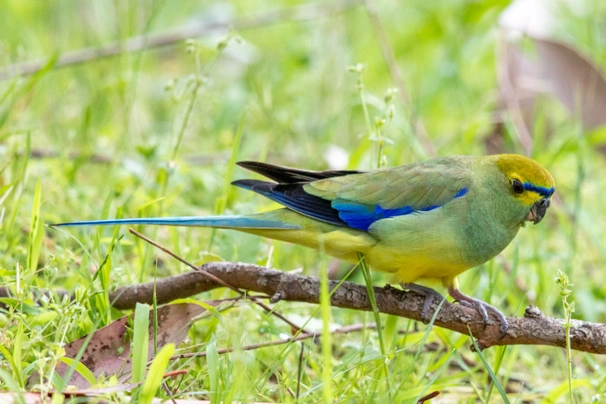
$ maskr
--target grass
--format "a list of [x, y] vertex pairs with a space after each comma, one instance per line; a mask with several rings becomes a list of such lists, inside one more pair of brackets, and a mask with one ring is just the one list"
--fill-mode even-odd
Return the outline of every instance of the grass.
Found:
[[[365, 169], [416, 162], [430, 157], [417, 135], [416, 119], [421, 120], [438, 155], [486, 153], [484, 140], [493, 129], [497, 90], [495, 67], [496, 21], [507, 2], [432, 2], [413, 0], [397, 5], [377, 0], [378, 13], [394, 52], [411, 102], [405, 105], [391, 90], [394, 86], [369, 17], [362, 6], [330, 17], [293, 22], [288, 21], [198, 38], [164, 48], [99, 60], [60, 69], [52, 66], [59, 52], [121, 41], [133, 36], [181, 27], [194, 19], [253, 17], [279, 7], [294, 8], [298, 2], [245, 1], [208, 4], [183, 1], [164, 1], [79, 3], [68, 1], [33, 3], [14, 0], [5, 3], [0, 31], [0, 65], [35, 59], [47, 60], [47, 66], [32, 77], [0, 81], [0, 284], [11, 286], [16, 294], [0, 312], [0, 390], [25, 391], [28, 378], [35, 372], [51, 378], [64, 344], [96, 330], [124, 314], [109, 307], [108, 292], [115, 288], [189, 270], [120, 228], [54, 230], [41, 224], [89, 218], [250, 213], [273, 207], [264, 198], [229, 187], [228, 182], [248, 175], [232, 164], [248, 158], [311, 169], [342, 167]], [[572, 351], [570, 377], [566, 352], [552, 347], [526, 346], [486, 350], [481, 357], [470, 351], [469, 337], [382, 315], [383, 335], [367, 326], [361, 332], [331, 335], [330, 345], [309, 341], [217, 355], [217, 349], [279, 339], [291, 333], [291, 328], [252, 304], [243, 304], [197, 322], [176, 352], [206, 352], [208, 357], [166, 362], [167, 351], [161, 350], [141, 389], [142, 397], [204, 398], [214, 401], [320, 402], [412, 402], [436, 390], [440, 399], [455, 402], [502, 402], [500, 384], [510, 401], [581, 402], [605, 395], [604, 358]], [[586, 134], [554, 102], [546, 101], [538, 120], [533, 155], [554, 174], [562, 202], [554, 205], [541, 225], [525, 228], [499, 258], [460, 276], [461, 290], [500, 307], [508, 315], [522, 315], [524, 307], [533, 302], [547, 315], [565, 318], [556, 274], [559, 269], [575, 284], [570, 300], [575, 302], [574, 319], [606, 322], [606, 284], [601, 281], [606, 257], [603, 202], [605, 159], [596, 148], [604, 134]], [[315, 251], [234, 232], [199, 229], [140, 227], [140, 231], [196, 264], [212, 260], [245, 261], [317, 276], [336, 265], [345, 273], [347, 265], [324, 261]], [[305, 328], [327, 334], [335, 327], [376, 321], [371, 314], [282, 302], [275, 309]], [[567, 15], [566, 36], [604, 69], [606, 56], [600, 41], [605, 8], [595, 1], [590, 22]], [[167, 390], [159, 389], [157, 376], [167, 368], [188, 370], [183, 377], [166, 380]], [[61, 288], [75, 294], [72, 302], [55, 294], [36, 302], [35, 291]], [[507, 123], [503, 150], [522, 153], [512, 126]], [[205, 301], [233, 297], [233, 292], [218, 289], [196, 297]], [[389, 277], [372, 273], [374, 285], [383, 285]], [[365, 283], [358, 270], [348, 280]], [[127, 393], [113, 393], [111, 400], [123, 400]], [[51, 388], [35, 380], [37, 390]]]

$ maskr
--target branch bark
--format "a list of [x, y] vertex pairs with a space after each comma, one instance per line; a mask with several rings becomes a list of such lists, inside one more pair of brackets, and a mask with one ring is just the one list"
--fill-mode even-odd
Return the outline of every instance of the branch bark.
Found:
[[[320, 280], [318, 278], [289, 273], [245, 263], [214, 262], [203, 265], [199, 270], [172, 277], [157, 280], [156, 285], [157, 300], [160, 304], [176, 299], [190, 296], [222, 286], [208, 278], [202, 271], [206, 271], [236, 288], [266, 294], [272, 297], [272, 303], [281, 300], [303, 302], [315, 304], [319, 303]], [[499, 322], [493, 316], [484, 330], [481, 317], [475, 309], [445, 302], [437, 315], [434, 325], [468, 335], [470, 329], [473, 336], [478, 339], [479, 347], [485, 348], [497, 345], [544, 345], [566, 347], [565, 331], [562, 320], [544, 316], [536, 307], [530, 306], [526, 309], [524, 318], [508, 317], [509, 327], [507, 334], [500, 339]], [[412, 291], [407, 292], [391, 287], [374, 287], [379, 312], [421, 321], [420, 313], [424, 302], [424, 296]], [[606, 325], [574, 320], [571, 332], [571, 344], [573, 349], [591, 353], [606, 354]], [[345, 281], [335, 290], [339, 282], [330, 280], [331, 306], [364, 311], [372, 311], [365, 286]], [[132, 309], [137, 302], [152, 302], [154, 284], [153, 282], [116, 289], [110, 296], [113, 306], [119, 309]], [[437, 309], [439, 302], [433, 302], [432, 311]]]

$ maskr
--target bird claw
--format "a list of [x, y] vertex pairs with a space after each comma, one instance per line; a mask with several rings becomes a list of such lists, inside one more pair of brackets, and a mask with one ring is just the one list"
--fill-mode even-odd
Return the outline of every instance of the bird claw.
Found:
[[425, 324], [429, 324], [431, 320], [431, 317], [429, 313], [432, 303], [433, 305], [434, 296], [432, 295], [426, 295], [424, 300], [424, 304], [422, 309], [421, 312], [421, 318], [423, 323]]
[[474, 304], [464, 300], [462, 301], [458, 301], [459, 305], [470, 308], [474, 308], [478, 307]]
[[430, 315], [430, 310], [435, 298], [442, 300], [443, 296], [434, 290], [428, 287], [416, 284], [410, 283], [401, 284], [402, 288], [411, 291], [421, 294], [425, 297], [423, 305], [420, 314], [421, 319], [424, 324], [427, 324], [431, 321], [432, 315]]
[[487, 303], [464, 294], [457, 289], [449, 288], [449, 294], [461, 305], [466, 307], [475, 308], [479, 313], [482, 318], [484, 329], [487, 326], [489, 318], [488, 313], [489, 311], [495, 315], [500, 323], [501, 339], [507, 334], [508, 326], [508, 322], [504, 314], [495, 307]]
[[[471, 308], [475, 308], [482, 318], [484, 329], [488, 325], [489, 317], [488, 312], [493, 313], [500, 323], [501, 339], [505, 336], [509, 326], [506, 317], [495, 307], [487, 303], [464, 294], [455, 288], [449, 288], [449, 293], [460, 305]], [[425, 298], [421, 311], [420, 316], [424, 324], [428, 324], [432, 317], [430, 311], [435, 298], [442, 300], [443, 296], [434, 290], [428, 287], [411, 283], [401, 284], [403, 289], [422, 294]]]

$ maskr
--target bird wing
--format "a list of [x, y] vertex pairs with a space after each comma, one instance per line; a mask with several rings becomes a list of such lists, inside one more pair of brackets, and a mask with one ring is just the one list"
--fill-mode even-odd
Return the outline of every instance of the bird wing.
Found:
[[[409, 214], [420, 214], [440, 208], [454, 199], [464, 197], [467, 193], [471, 184], [471, 177], [466, 166], [457, 160], [451, 158], [434, 160], [430, 162], [368, 172], [345, 173], [341, 172], [310, 172], [285, 169], [287, 174], [278, 174], [274, 172], [267, 176], [273, 179], [290, 179], [290, 182], [274, 183], [256, 180], [235, 180], [234, 185], [254, 191], [275, 201], [294, 211], [324, 222], [365, 231], [376, 221]], [[306, 173], [307, 180], [296, 181], [295, 178], [302, 179], [300, 173]], [[279, 166], [271, 166], [272, 170], [280, 170]], [[285, 175], [292, 175], [287, 178], [281, 178]]]
[[314, 171], [297, 169], [253, 161], [242, 161], [237, 163], [237, 165], [262, 175], [279, 183], [292, 183], [307, 182], [339, 176], [361, 173], [361, 171], [349, 170]]

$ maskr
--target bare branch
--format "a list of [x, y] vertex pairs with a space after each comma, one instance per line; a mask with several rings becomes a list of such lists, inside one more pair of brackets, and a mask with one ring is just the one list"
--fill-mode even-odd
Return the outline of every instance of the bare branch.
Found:
[[[469, 334], [468, 326], [482, 348], [498, 345], [544, 345], [565, 347], [565, 330], [560, 319], [546, 317], [537, 308], [529, 306], [526, 310], [524, 318], [508, 318], [509, 328], [506, 336], [500, 339], [499, 322], [492, 317], [488, 326], [484, 330], [480, 315], [473, 309], [445, 302], [436, 318], [435, 325], [465, 334]], [[216, 276], [236, 288], [262, 293], [272, 296], [272, 301], [284, 300], [319, 304], [320, 281], [318, 278], [294, 274], [243, 263], [214, 262], [203, 265], [201, 269]], [[201, 272], [195, 271], [172, 277], [157, 280], [156, 287], [157, 299], [160, 304], [220, 287]], [[380, 312], [421, 321], [420, 313], [424, 302], [424, 296], [414, 292], [407, 292], [387, 286], [383, 288], [375, 287], [377, 305]], [[606, 354], [606, 325], [579, 321], [573, 321], [574, 326], [571, 332], [572, 349], [593, 353]], [[331, 304], [336, 307], [365, 311], [372, 311], [365, 286], [344, 281], [338, 289], [333, 290], [340, 282], [330, 281], [332, 293]], [[153, 294], [153, 282], [116, 289], [110, 297], [115, 308], [122, 309], [132, 309], [137, 302], [151, 303]], [[432, 310], [436, 309], [439, 302], [434, 302]]]

